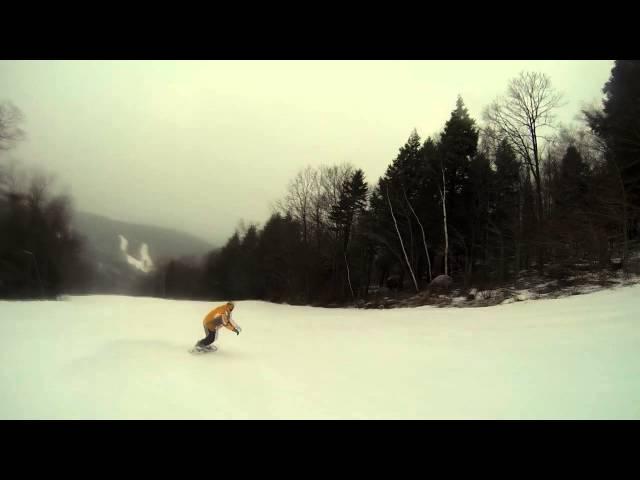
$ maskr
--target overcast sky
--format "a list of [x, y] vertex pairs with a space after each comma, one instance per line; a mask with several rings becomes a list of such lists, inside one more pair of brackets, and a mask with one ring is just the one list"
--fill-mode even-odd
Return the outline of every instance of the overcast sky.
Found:
[[26, 166], [42, 166], [58, 177], [57, 186], [73, 195], [76, 208], [116, 219], [176, 228], [217, 243], [230, 235], [240, 220], [262, 223], [268, 218], [273, 203], [284, 195], [288, 181], [303, 166], [349, 162], [363, 169], [370, 184], [380, 177], [415, 127], [422, 138], [441, 130], [455, 105], [457, 95], [461, 94], [472, 117], [481, 122], [481, 110], [506, 88], [508, 81], [524, 69], [548, 73], [554, 86], [564, 93], [566, 103], [559, 115], [561, 120], [570, 123], [583, 105], [599, 102], [614, 61], [0, 61], [0, 101], [11, 101], [23, 111], [26, 139], [9, 154]]

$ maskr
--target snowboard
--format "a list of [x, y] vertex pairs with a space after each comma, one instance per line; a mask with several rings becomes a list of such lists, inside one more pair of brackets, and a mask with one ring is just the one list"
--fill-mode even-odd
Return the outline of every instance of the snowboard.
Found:
[[202, 354], [214, 352], [217, 350], [217, 347], [210, 345], [211, 346], [203, 347], [192, 347], [189, 351], [189, 353], [196, 354]]

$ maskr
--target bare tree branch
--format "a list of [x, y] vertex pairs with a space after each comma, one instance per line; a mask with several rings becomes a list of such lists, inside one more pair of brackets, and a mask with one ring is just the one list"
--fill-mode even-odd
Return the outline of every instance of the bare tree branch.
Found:
[[23, 121], [23, 116], [21, 111], [11, 103], [7, 102], [0, 104], [0, 151], [8, 150], [13, 147], [15, 143], [24, 137], [24, 132], [19, 128], [19, 124]]

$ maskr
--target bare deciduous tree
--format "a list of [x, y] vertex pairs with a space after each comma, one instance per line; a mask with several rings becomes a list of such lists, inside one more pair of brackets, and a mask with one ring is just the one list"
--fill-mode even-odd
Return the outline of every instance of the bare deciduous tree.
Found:
[[[561, 104], [562, 95], [553, 89], [549, 77], [543, 73], [533, 72], [521, 72], [518, 77], [511, 80], [508, 87], [507, 94], [493, 102], [484, 112], [484, 117], [493, 131], [507, 139], [529, 169], [534, 179], [536, 192], [535, 199], [535, 213], [539, 230], [542, 222], [542, 183], [541, 166], [544, 148], [548, 143], [547, 131], [554, 126], [554, 112]], [[542, 252], [538, 248], [538, 268], [542, 267]]]
[[345, 181], [352, 177], [355, 170], [354, 166], [348, 163], [331, 166], [320, 166], [319, 180], [322, 190], [323, 208], [328, 218], [331, 208], [339, 203], [341, 193]]
[[401, 246], [407, 266], [411, 275], [416, 291], [418, 293], [419, 289], [411, 264], [407, 255], [400, 231], [394, 214], [389, 195], [388, 187], [387, 185], [386, 191], [386, 195], [390, 211], [394, 224]]
[[46, 174], [37, 170], [31, 177], [28, 192], [28, 201], [32, 209], [37, 210], [42, 209], [48, 197], [50, 187], [54, 181], [54, 177], [50, 174]]
[[0, 151], [7, 150], [13, 147], [16, 142], [24, 137], [24, 132], [19, 128], [19, 124], [22, 122], [23, 116], [21, 111], [11, 103], [7, 102], [0, 104]]
[[285, 199], [285, 208], [295, 219], [301, 222], [303, 229], [303, 241], [306, 246], [308, 239], [308, 230], [311, 213], [313, 187], [318, 172], [308, 165], [307, 167], [299, 171], [290, 183], [287, 195]]
[[4, 195], [21, 192], [26, 189], [26, 180], [25, 173], [19, 169], [18, 162], [14, 159], [10, 159], [8, 162], [0, 163], [0, 194]]
[[419, 218], [407, 196], [404, 187], [403, 189], [403, 194], [406, 202], [410, 209], [418, 224], [422, 234], [423, 244], [425, 251], [426, 258], [428, 263], [428, 267], [429, 283], [432, 279], [432, 274], [431, 263], [426, 240], [426, 237], [422, 223]]
[[[0, 154], [4, 151], [8, 150], [14, 146], [15, 142], [23, 138], [24, 134], [19, 125], [22, 120], [22, 114], [19, 109], [10, 103], [0, 103]], [[15, 164], [7, 164], [4, 162], [0, 164], [0, 194], [5, 194], [16, 191], [17, 183]]]

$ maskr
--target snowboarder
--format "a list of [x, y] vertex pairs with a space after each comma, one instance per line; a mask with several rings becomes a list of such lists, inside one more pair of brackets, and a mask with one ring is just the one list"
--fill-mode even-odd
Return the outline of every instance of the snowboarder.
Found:
[[234, 321], [231, 317], [231, 313], [235, 306], [233, 302], [228, 302], [215, 308], [206, 315], [203, 320], [203, 325], [206, 337], [196, 343], [194, 350], [201, 351], [216, 350], [215, 346], [211, 345], [217, 338], [217, 333], [220, 328], [224, 327], [234, 332], [239, 335], [241, 329]]

